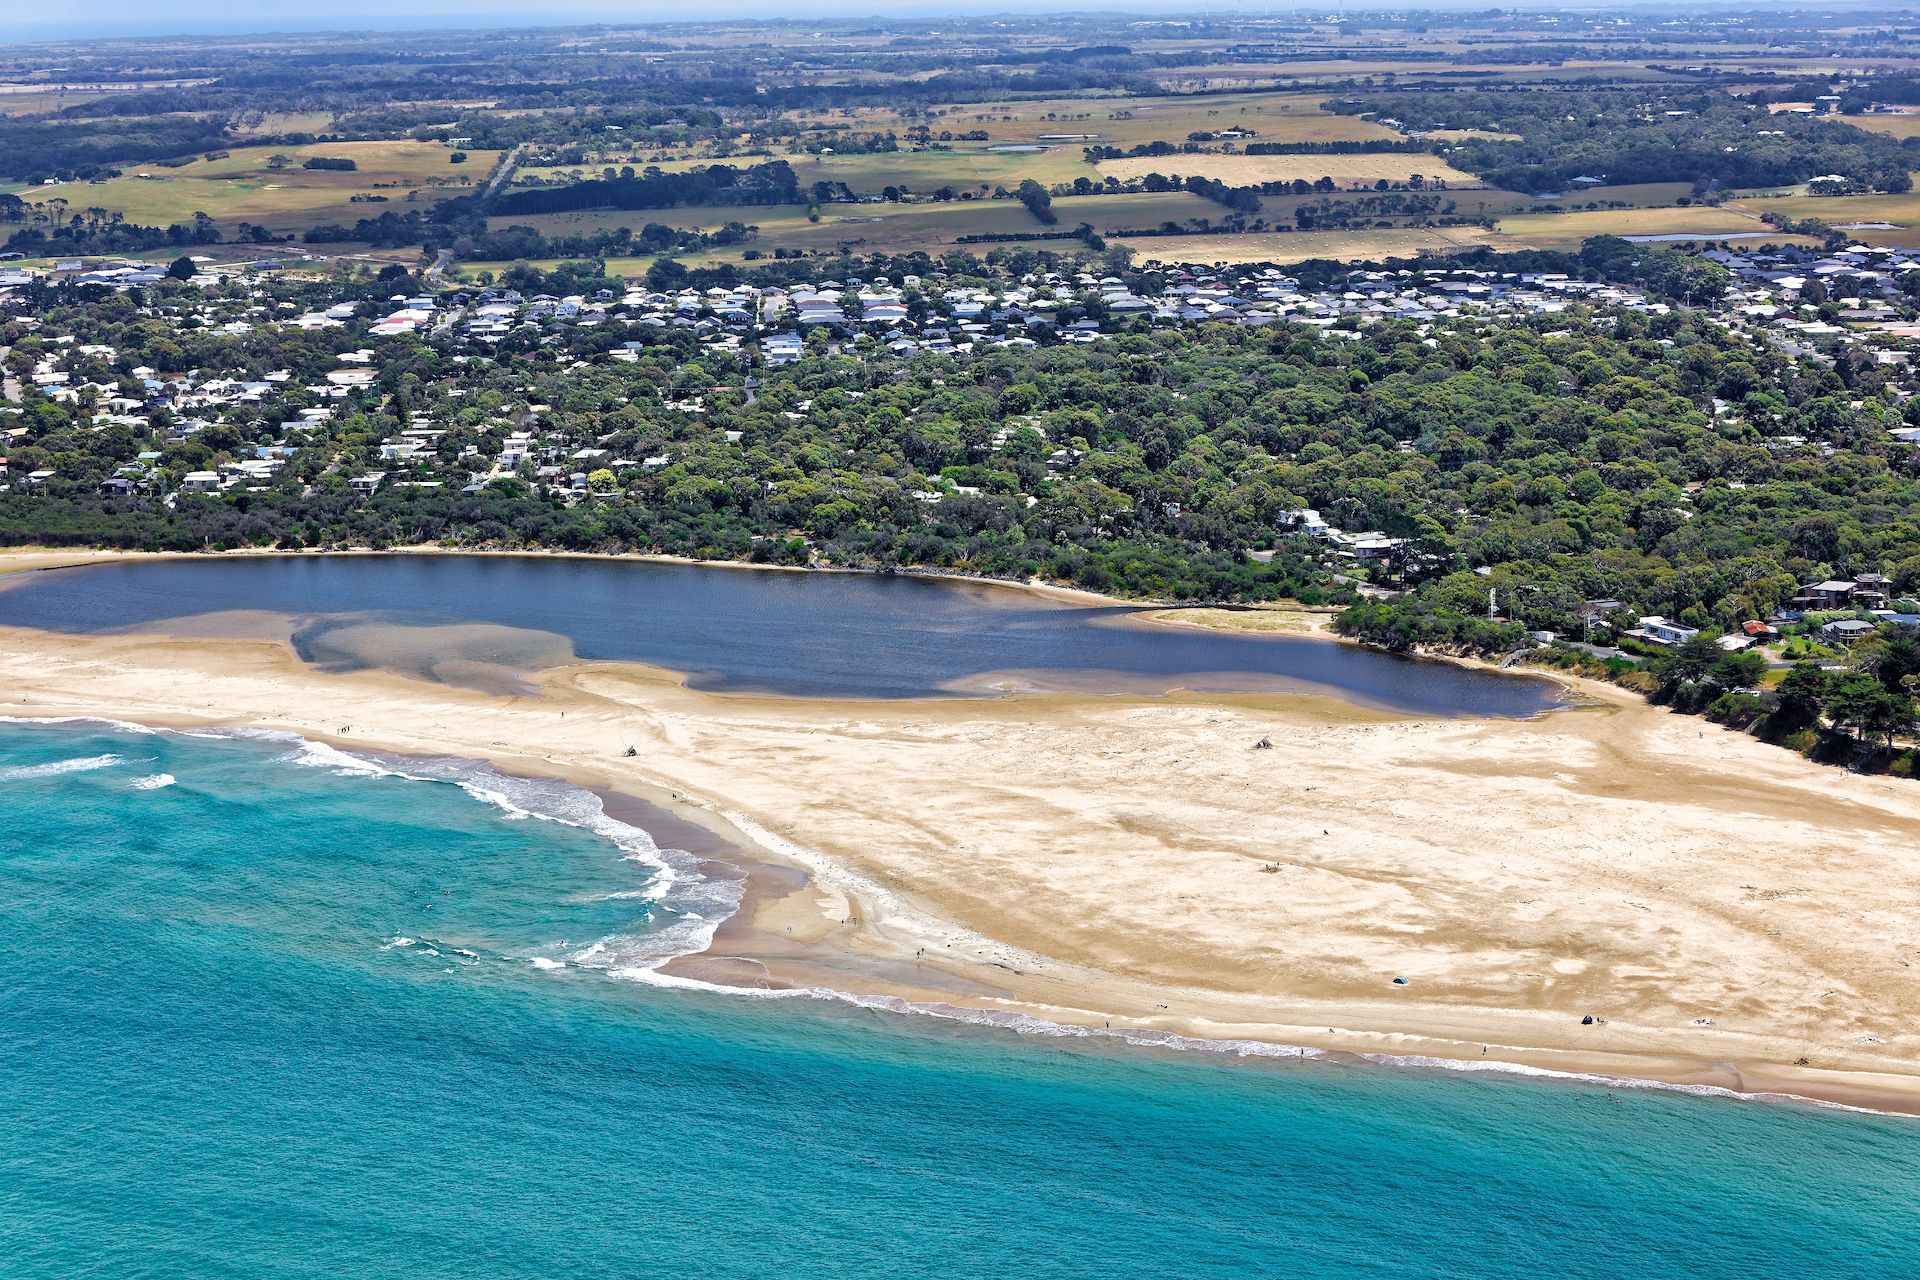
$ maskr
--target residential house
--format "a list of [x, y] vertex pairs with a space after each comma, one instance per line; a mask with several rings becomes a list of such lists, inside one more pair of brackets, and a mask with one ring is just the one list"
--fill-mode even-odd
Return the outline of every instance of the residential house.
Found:
[[1848, 580], [1827, 580], [1805, 586], [1795, 598], [1795, 603], [1803, 604], [1810, 609], [1842, 609], [1851, 607], [1858, 583]]
[[1673, 622], [1659, 615], [1650, 615], [1639, 618], [1639, 626], [1626, 632], [1628, 636], [1648, 642], [1665, 646], [1679, 646], [1697, 637], [1700, 633], [1698, 629]]
[[1821, 627], [1820, 632], [1821, 637], [1825, 642], [1845, 645], [1849, 645], [1874, 632], [1877, 628], [1874, 624], [1852, 619], [1843, 619], [1830, 622]]

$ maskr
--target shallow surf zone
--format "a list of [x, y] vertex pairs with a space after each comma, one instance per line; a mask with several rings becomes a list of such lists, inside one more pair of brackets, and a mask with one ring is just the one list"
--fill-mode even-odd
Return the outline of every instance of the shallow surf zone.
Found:
[[[713, 861], [658, 844], [649, 831], [607, 815], [599, 795], [562, 781], [505, 774], [481, 761], [354, 752], [285, 732], [254, 729], [165, 729], [76, 716], [15, 722], [102, 728], [113, 733], [248, 742], [267, 748], [270, 761], [342, 777], [453, 787], [512, 821], [544, 821], [587, 833], [611, 845], [647, 878], [634, 887], [596, 889], [593, 902], [633, 902], [643, 913], [629, 924], [584, 940], [556, 939], [475, 949], [422, 933], [393, 934], [377, 946], [439, 963], [501, 962], [556, 976], [585, 970], [618, 981], [736, 998], [817, 1001], [888, 1015], [968, 1025], [1027, 1038], [1103, 1042], [1143, 1049], [1250, 1059], [1307, 1061], [1423, 1073], [1451, 1072], [1496, 1079], [1530, 1079], [1755, 1101], [1798, 1103], [1840, 1110], [1868, 1110], [1839, 1103], [1626, 1076], [1556, 1070], [1494, 1059], [1454, 1060], [1425, 1055], [1361, 1053], [1242, 1038], [1192, 1036], [1155, 1028], [1056, 1021], [1014, 1007], [988, 1008], [823, 987], [743, 987], [665, 972], [670, 961], [706, 952], [717, 929], [740, 909], [745, 879]], [[910, 903], [884, 886], [818, 853], [783, 838], [736, 812], [722, 815], [761, 848], [807, 871], [818, 885], [868, 904], [898, 926], [935, 930], [972, 948], [998, 948], [992, 938], [958, 931], [943, 922], [918, 920]], [[144, 765], [133, 752], [99, 752], [0, 770], [0, 784]], [[123, 785], [154, 792], [179, 784], [175, 774], [146, 772]]]
[[[967, 1280], [1310, 1275], [1318, 1280], [1553, 1275], [1564, 1280], [1744, 1280], [1776, 1276], [1907, 1276], [1920, 1252], [1920, 1151], [1911, 1122], [1591, 1086], [1273, 1060], [1286, 1051], [1124, 1032], [1140, 1046], [1054, 1033], [997, 1006], [944, 1021], [934, 1009], [737, 998], [616, 981], [564, 959], [611, 935], [647, 932], [636, 891], [653, 875], [595, 832], [509, 812], [452, 784], [368, 775], [360, 758], [291, 761], [296, 743], [0, 725], [0, 768], [120, 755], [122, 764], [20, 780], [0, 788], [0, 1117], [0, 1201], [8, 1206], [7, 1275], [381, 1276], [501, 1278], [630, 1273], [638, 1240], [659, 1269], [720, 1280], [911, 1275]], [[612, 798], [606, 809], [669, 844], [724, 855]], [[130, 783], [163, 770], [178, 784], [143, 792]]]
[[1011, 1009], [990, 1009], [885, 995], [870, 995], [823, 987], [753, 988], [732, 986], [660, 972], [657, 968], [613, 972], [611, 976], [662, 987], [771, 1000], [805, 1000], [844, 1005], [891, 1015], [929, 1018], [1037, 1038], [1120, 1043], [1136, 1048], [1270, 1061], [1304, 1061], [1423, 1074], [1456, 1074], [1491, 1079], [1553, 1081], [1611, 1089], [1634, 1090], [1903, 1118], [1903, 1113], [1781, 1092], [1745, 1092], [1720, 1086], [1674, 1082], [1628, 1075], [1561, 1070], [1493, 1059], [1451, 1059], [1429, 1055], [1356, 1052], [1248, 1039], [1192, 1036], [1160, 1029], [1121, 1025], [1094, 1026], [1056, 1021]]
[[79, 757], [38, 764], [0, 768], [0, 783], [21, 781], [114, 767], [122, 763], [120, 755], [108, 753], [89, 757]]
[[[511, 957], [545, 970], [579, 967], [617, 969], [623, 977], [640, 976], [672, 960], [705, 951], [718, 927], [738, 910], [745, 879], [725, 866], [658, 843], [647, 830], [608, 815], [600, 798], [591, 791], [557, 779], [532, 778], [504, 773], [484, 762], [452, 757], [412, 757], [376, 752], [352, 752], [288, 732], [253, 728], [161, 728], [92, 717], [21, 718], [12, 723], [103, 729], [110, 732], [257, 743], [277, 751], [270, 759], [286, 765], [323, 770], [339, 776], [452, 786], [511, 820], [541, 821], [581, 830], [608, 842], [647, 876], [642, 885], [594, 893], [600, 901], [630, 900], [644, 909], [644, 928], [613, 933], [582, 943], [559, 940]], [[115, 767], [128, 762], [119, 754], [99, 755], [0, 770], [0, 783]], [[134, 790], [152, 791], [178, 785], [174, 773], [149, 773], [130, 782]]]
[[509, 819], [551, 822], [589, 832], [617, 847], [624, 858], [646, 869], [650, 878], [643, 887], [598, 894], [602, 900], [628, 898], [647, 901], [649, 929], [608, 935], [581, 946], [556, 942], [551, 953], [526, 956], [537, 969], [559, 969], [571, 963], [600, 968], [602, 959], [615, 958], [623, 971], [647, 972], [673, 959], [705, 951], [718, 927], [739, 909], [743, 880], [712, 874], [713, 866], [683, 851], [660, 846], [646, 830], [608, 816], [598, 795], [564, 781], [504, 774], [487, 763], [457, 758], [427, 758], [355, 753], [290, 734], [264, 730], [224, 730], [224, 736], [287, 744], [286, 763], [329, 770], [339, 776], [382, 777], [455, 786], [473, 798], [498, 809]]

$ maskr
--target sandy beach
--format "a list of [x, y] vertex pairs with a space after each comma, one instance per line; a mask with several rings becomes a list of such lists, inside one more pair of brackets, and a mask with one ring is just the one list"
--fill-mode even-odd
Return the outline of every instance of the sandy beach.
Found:
[[[756, 865], [748, 911], [678, 973], [726, 983], [823, 986], [1090, 1026], [1610, 1075], [1806, 1097], [1920, 1114], [1920, 788], [1904, 780], [1850, 775], [1593, 685], [1590, 705], [1527, 722], [1417, 720], [1302, 696], [1034, 697], [920, 702], [830, 702], [692, 692], [670, 674], [627, 665], [576, 665], [535, 676], [539, 696], [497, 696], [375, 672], [321, 674], [276, 640], [76, 636], [0, 630], [0, 714], [271, 727], [351, 748], [473, 757], [659, 803], [748, 855]], [[7, 557], [8, 569], [72, 561], [71, 553]]]

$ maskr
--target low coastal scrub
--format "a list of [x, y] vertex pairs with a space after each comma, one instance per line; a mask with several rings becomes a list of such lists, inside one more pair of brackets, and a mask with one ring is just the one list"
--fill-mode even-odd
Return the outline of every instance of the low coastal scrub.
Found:
[[1492, 658], [1510, 655], [1526, 666], [1608, 682], [1641, 694], [1657, 705], [1757, 736], [1822, 762], [1907, 777], [1915, 772], [1915, 751], [1899, 744], [1920, 730], [1920, 626], [1890, 625], [1855, 643], [1840, 666], [1805, 660], [1780, 671], [1759, 651], [1729, 651], [1704, 633], [1676, 646], [1649, 645], [1624, 638], [1613, 657], [1562, 644], [1535, 647], [1520, 624], [1486, 620], [1416, 600], [1356, 603], [1335, 618], [1337, 633], [1397, 652], [1421, 651]]
[[1510, 651], [1526, 641], [1524, 628], [1516, 623], [1492, 621], [1451, 610], [1410, 607], [1399, 603], [1363, 602], [1350, 606], [1337, 617], [1333, 626], [1338, 633], [1393, 652], [1433, 651], [1459, 655], [1480, 655]]
[[1920, 686], [1920, 628], [1898, 625], [1856, 644], [1848, 666], [1831, 668], [1812, 662], [1797, 663], [1779, 674], [1756, 652], [1729, 653], [1708, 637], [1698, 637], [1641, 663], [1607, 659], [1561, 645], [1526, 653], [1527, 665], [1608, 681], [1643, 694], [1657, 704], [1753, 735], [1821, 762], [1912, 777], [1915, 752], [1898, 744], [1920, 728], [1914, 693]]

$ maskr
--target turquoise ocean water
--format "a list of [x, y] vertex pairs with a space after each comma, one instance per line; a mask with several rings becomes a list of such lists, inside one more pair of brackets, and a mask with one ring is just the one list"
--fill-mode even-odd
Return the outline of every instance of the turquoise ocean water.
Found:
[[618, 975], [696, 940], [727, 894], [666, 857], [666, 871], [639, 834], [540, 821], [535, 812], [595, 823], [590, 797], [465, 774], [469, 788], [349, 770], [350, 761], [288, 741], [202, 738], [67, 725], [0, 727], [0, 1276], [500, 1277], [1159, 1276], [1758, 1278], [1920, 1275], [1920, 1121], [1623, 1088], [1183, 1052], [1042, 1037], [811, 1000], [767, 1000], [663, 988]]

